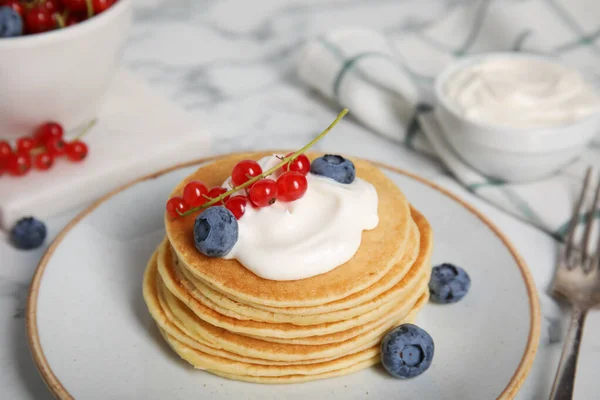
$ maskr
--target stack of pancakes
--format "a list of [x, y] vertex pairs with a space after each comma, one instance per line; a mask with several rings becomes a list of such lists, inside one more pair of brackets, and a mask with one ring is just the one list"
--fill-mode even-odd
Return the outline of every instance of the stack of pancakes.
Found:
[[[165, 217], [167, 236], [150, 259], [144, 278], [144, 297], [150, 312], [165, 339], [174, 351], [195, 367], [231, 379], [264, 383], [282, 383], [301, 382], [343, 375], [371, 366], [379, 362], [380, 340], [388, 330], [404, 322], [411, 322], [420, 308], [427, 302], [432, 238], [430, 226], [424, 217], [411, 207], [396, 185], [378, 169], [365, 161], [355, 160], [357, 175], [375, 186], [379, 199], [379, 224], [375, 229], [363, 232], [360, 248], [350, 261], [324, 274], [301, 280], [289, 281], [266, 280], [255, 275], [235, 260], [205, 257], [195, 249], [192, 231], [195, 215], [174, 220]], [[179, 195], [187, 182], [198, 179], [210, 187], [219, 185], [229, 176], [234, 164], [243, 159], [259, 159], [268, 154], [252, 153], [231, 156], [206, 165], [184, 180], [171, 195]]]

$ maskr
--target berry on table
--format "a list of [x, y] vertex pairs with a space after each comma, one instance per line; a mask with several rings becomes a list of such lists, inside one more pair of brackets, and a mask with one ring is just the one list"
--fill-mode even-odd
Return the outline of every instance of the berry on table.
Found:
[[7, 163], [7, 169], [9, 174], [15, 176], [22, 176], [26, 174], [30, 170], [31, 166], [31, 158], [29, 154], [23, 153], [15, 153], [8, 158]]
[[307, 177], [300, 172], [291, 171], [280, 175], [277, 181], [277, 196], [278, 200], [289, 202], [294, 201], [304, 196], [308, 187]]
[[185, 202], [191, 207], [198, 207], [208, 201], [206, 197], [208, 194], [208, 189], [202, 182], [196, 181], [189, 181], [184, 188], [182, 196]]
[[248, 196], [253, 206], [261, 208], [269, 206], [275, 203], [277, 198], [278, 185], [274, 180], [270, 179], [261, 179], [252, 185], [248, 191]]
[[237, 195], [239, 196], [234, 196], [229, 199], [226, 203], [225, 207], [235, 216], [235, 218], [239, 220], [244, 214], [246, 210], [248, 201], [246, 197]]
[[55, 122], [46, 122], [38, 127], [34, 133], [33, 137], [41, 143], [45, 142], [52, 138], [59, 138], [59, 139], [63, 137], [64, 133], [63, 127], [59, 124]]
[[0, 6], [0, 38], [14, 37], [19, 36], [23, 34], [23, 22], [21, 14], [14, 7], [6, 5]]
[[331, 178], [340, 183], [349, 184], [355, 180], [356, 173], [354, 164], [350, 160], [338, 155], [327, 154], [314, 160], [311, 165], [311, 171], [313, 174], [320, 175]]
[[[300, 154], [292, 161], [286, 164], [282, 167], [284, 171], [293, 171], [301, 173], [302, 175], [306, 175], [310, 172], [311, 166], [310, 160], [308, 158], [305, 154]], [[293, 153], [288, 153], [285, 157], [290, 157]]]
[[[208, 191], [207, 196], [212, 199], [214, 199], [218, 197], [227, 192], [227, 189], [224, 188], [219, 186], [215, 186]], [[221, 201], [215, 204], [218, 205], [223, 205], [228, 201], [230, 197], [228, 196]]]
[[26, 250], [34, 249], [40, 247], [46, 238], [47, 232], [46, 227], [44, 223], [32, 217], [20, 219], [11, 230], [10, 235], [11, 241], [16, 248]]
[[18, 139], [17, 138], [16, 147], [16, 151], [19, 152], [29, 153], [32, 150], [37, 146], [36, 140], [30, 137], [22, 137]]
[[27, 11], [25, 18], [25, 29], [27, 33], [40, 33], [45, 32], [51, 30], [55, 27], [55, 22], [50, 11], [42, 6], [36, 6]]
[[382, 364], [389, 374], [396, 378], [402, 379], [413, 378], [423, 373], [430, 367], [434, 354], [434, 343], [432, 338], [427, 332], [415, 325], [411, 324], [403, 324], [387, 333], [384, 338], [381, 345], [381, 360]]
[[468, 292], [470, 288], [471, 282], [469, 275], [461, 268], [448, 263], [433, 267], [429, 284], [430, 298], [433, 302], [443, 304], [455, 303], [462, 299]]
[[243, 184], [252, 178], [262, 174], [262, 168], [259, 163], [253, 160], [242, 160], [235, 165], [232, 171], [231, 179], [233, 184], [236, 186], [242, 185]]
[[3, 140], [4, 141], [0, 141], [0, 159], [10, 156], [13, 152], [11, 147], [9, 143], [8, 142]]
[[44, 145], [48, 152], [52, 154], [55, 158], [61, 156], [65, 154], [65, 149], [66, 145], [62, 138], [58, 137], [54, 137], [49, 139], [44, 142]]
[[195, 247], [203, 254], [210, 257], [221, 257], [227, 255], [234, 246], [238, 239], [238, 223], [232, 212], [223, 206], [217, 206], [205, 209], [195, 220], [193, 231]]
[[183, 198], [179, 196], [174, 197], [169, 199], [166, 204], [166, 210], [171, 217], [176, 218], [180, 217], [180, 213], [184, 213], [190, 209], [190, 206], [185, 202]]
[[79, 140], [75, 140], [69, 143], [65, 147], [65, 154], [69, 160], [75, 162], [79, 162], [83, 160], [87, 157], [88, 153], [88, 149], [87, 145], [83, 142]]
[[44, 171], [49, 169], [53, 166], [54, 162], [54, 158], [50, 153], [46, 152], [40, 152], [42, 153], [35, 154], [33, 158], [33, 164], [36, 169]]

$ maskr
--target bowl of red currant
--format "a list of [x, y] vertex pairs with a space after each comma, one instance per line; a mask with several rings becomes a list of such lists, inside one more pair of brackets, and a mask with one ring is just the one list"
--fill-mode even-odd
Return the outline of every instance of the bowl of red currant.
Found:
[[16, 139], [35, 130], [38, 126], [46, 121], [59, 121], [67, 130], [84, 125], [95, 118], [103, 97], [116, 73], [120, 56], [126, 40], [131, 18], [132, 0], [0, 0], [0, 116], [0, 139]]

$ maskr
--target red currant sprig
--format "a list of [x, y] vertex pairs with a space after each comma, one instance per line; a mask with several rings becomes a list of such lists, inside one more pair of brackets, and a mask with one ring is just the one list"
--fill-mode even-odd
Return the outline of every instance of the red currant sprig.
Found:
[[[211, 189], [207, 196], [211, 199], [198, 206], [190, 207], [181, 196], [172, 198], [167, 202], [167, 212], [173, 217], [185, 216], [217, 204], [227, 204], [229, 197], [238, 191], [249, 188], [248, 193], [251, 203], [258, 207], [264, 207], [272, 204], [279, 194], [279, 187], [283, 187], [282, 201], [284, 198], [295, 199], [300, 198], [306, 191], [307, 183], [296, 175], [287, 176], [291, 172], [297, 172], [306, 179], [303, 173], [306, 169], [310, 170], [310, 161], [303, 153], [328, 134], [339, 121], [348, 113], [348, 109], [343, 109], [332, 123], [321, 133], [306, 145], [297, 151], [286, 156], [277, 165], [266, 171], [262, 172], [262, 168], [255, 161], [245, 160], [238, 163], [232, 173], [232, 182], [235, 186], [230, 191], [220, 187]], [[279, 176], [285, 178], [280, 183], [269, 179], [263, 179], [285, 166], [291, 171]], [[211, 196], [211, 190], [218, 189], [220, 194], [215, 197]], [[294, 164], [298, 170], [291, 169]], [[235, 182], [244, 181], [240, 184]], [[296, 162], [297, 158], [301, 161]]]
[[86, 158], [89, 150], [87, 146], [81, 139], [95, 123], [94, 119], [73, 141], [66, 143], [63, 138], [64, 131], [61, 125], [55, 122], [47, 122], [38, 127], [34, 132], [32, 137], [25, 136], [17, 139], [14, 151], [7, 141], [0, 141], [0, 176], [5, 172], [11, 175], [19, 177], [28, 173], [33, 166], [36, 170], [44, 171], [50, 169], [54, 164], [56, 158], [64, 156], [72, 162], [80, 162]]

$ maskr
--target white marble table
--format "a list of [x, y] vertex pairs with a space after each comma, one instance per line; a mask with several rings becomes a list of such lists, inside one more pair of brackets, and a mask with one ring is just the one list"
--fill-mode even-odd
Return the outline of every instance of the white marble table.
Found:
[[[156, 90], [202, 119], [215, 137], [212, 154], [244, 150], [274, 148], [297, 148], [304, 144], [330, 120], [335, 111], [321, 99], [299, 85], [294, 75], [293, 64], [299, 45], [308, 37], [340, 25], [357, 24], [394, 31], [425, 24], [445, 12], [445, 6], [459, 2], [431, 1], [435, 6], [410, 10], [418, 1], [373, 0], [369, 1], [349, 0], [256, 0], [252, 2], [244, 0], [138, 0], [135, 23], [125, 54], [125, 64], [148, 80]], [[460, 195], [486, 214], [513, 241], [532, 271], [540, 292], [543, 316], [541, 346], [533, 369], [518, 399], [547, 399], [560, 351], [567, 315], [545, 294], [554, 264], [555, 242], [548, 236], [479, 200], [455, 183], [437, 163], [368, 132], [350, 119], [342, 122], [343, 134], [330, 135], [317, 145], [319, 149], [352, 154], [385, 162], [431, 179]], [[24, 314], [29, 282], [44, 248], [29, 252], [16, 252], [4, 240], [0, 242], [0, 397], [8, 399], [51, 399], [30, 357], [25, 330]], [[579, 365], [575, 397], [582, 400], [600, 398], [600, 386], [595, 375], [600, 365], [600, 313], [592, 313], [588, 319]], [[51, 240], [78, 210], [74, 210], [47, 221]]]

